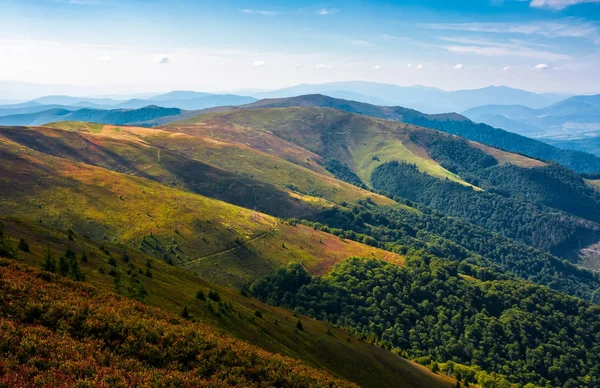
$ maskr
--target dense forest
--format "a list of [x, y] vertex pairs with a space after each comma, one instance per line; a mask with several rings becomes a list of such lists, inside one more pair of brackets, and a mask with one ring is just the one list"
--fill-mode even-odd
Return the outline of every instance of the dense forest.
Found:
[[554, 161], [579, 173], [592, 173], [600, 171], [600, 157], [582, 152], [557, 148], [542, 142], [484, 124], [477, 124], [469, 120], [446, 120], [430, 119], [424, 114], [403, 116], [402, 121], [411, 124], [434, 129], [456, 135], [504, 150], [529, 156], [542, 160]]
[[336, 234], [346, 238], [359, 241], [404, 254], [411, 250], [415, 252], [423, 251], [442, 258], [476, 265], [481, 273], [481, 277], [485, 276], [485, 268], [490, 268], [502, 273], [506, 273], [573, 295], [590, 299], [600, 287], [600, 281], [594, 273], [571, 264], [538, 249], [454, 217], [450, 217], [421, 205], [404, 201], [419, 211], [401, 206], [376, 206], [366, 201], [362, 201], [348, 210], [338, 207], [326, 210], [320, 213], [315, 222], [301, 221], [315, 228]]
[[541, 204], [561, 210], [594, 221], [600, 220], [600, 195], [594, 190], [585, 184], [582, 177], [565, 167], [554, 163], [542, 167], [524, 168], [512, 164], [498, 165], [494, 158], [460, 139], [436, 138], [429, 146], [430, 155], [443, 166], [469, 182], [484, 189], [504, 196]]
[[514, 198], [507, 198], [495, 192], [477, 192], [471, 188], [449, 181], [443, 181], [421, 172], [413, 165], [396, 162], [389, 162], [381, 165], [374, 170], [371, 177], [372, 184], [375, 189], [388, 193], [394, 197], [404, 198], [418, 202], [449, 215], [466, 219], [470, 222], [541, 249], [547, 250], [568, 240], [582, 227], [593, 228], [594, 224], [578, 219], [567, 214], [550, 208]]
[[[268, 303], [287, 307], [335, 324], [354, 329], [365, 338], [371, 338], [388, 348], [401, 348], [408, 356], [421, 361], [445, 362], [450, 361], [497, 373], [504, 377], [488, 387], [509, 387], [507, 382], [568, 387], [597, 387], [600, 383], [600, 340], [597, 335], [600, 329], [600, 307], [528, 282], [512, 280], [476, 280], [477, 273], [464, 266], [459, 273], [458, 264], [434, 259], [426, 255], [411, 259], [402, 267], [370, 259], [352, 258], [338, 264], [330, 274], [324, 277], [309, 276], [301, 265], [291, 264], [251, 286], [253, 294]], [[470, 383], [480, 382], [473, 368], [463, 368], [463, 381]]]

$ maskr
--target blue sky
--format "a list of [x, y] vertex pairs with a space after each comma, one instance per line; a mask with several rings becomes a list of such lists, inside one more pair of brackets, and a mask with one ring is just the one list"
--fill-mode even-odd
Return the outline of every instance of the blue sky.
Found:
[[115, 93], [161, 91], [181, 88], [214, 91], [278, 88], [301, 83], [315, 83], [356, 79], [407, 85], [420, 84], [448, 89], [467, 89], [500, 84], [537, 91], [555, 91], [579, 93], [600, 93], [600, 0], [487, 0], [453, 1], [429, 0], [415, 1], [304, 1], [76, 0], [0, 0], [0, 77], [5, 80], [74, 85], [83, 93]]

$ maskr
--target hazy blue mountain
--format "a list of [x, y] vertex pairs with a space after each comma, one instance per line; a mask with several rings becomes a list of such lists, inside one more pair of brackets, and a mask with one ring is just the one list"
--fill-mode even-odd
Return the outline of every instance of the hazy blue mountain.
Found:
[[569, 150], [573, 150], [585, 152], [596, 155], [596, 156], [600, 156], [600, 135], [599, 137], [595, 137], [573, 140], [559, 140], [547, 139], [543, 141], [556, 147]]
[[208, 94], [204, 96], [186, 99], [165, 100], [159, 101], [135, 99], [123, 102], [114, 106], [115, 108], [138, 109], [150, 105], [155, 105], [167, 108], [177, 108], [185, 110], [196, 110], [210, 108], [218, 106], [240, 105], [254, 102], [258, 100], [253, 97], [234, 95], [218, 95]]
[[304, 84], [269, 92], [254, 94], [258, 98], [279, 98], [310, 94], [322, 94], [334, 97], [344, 97], [340, 95], [334, 96], [331, 92], [349, 92], [359, 94], [352, 99], [357, 101], [370, 103], [375, 99], [382, 101], [387, 105], [401, 105], [429, 113], [454, 111], [459, 112], [478, 106], [492, 104], [500, 105], [507, 104], [519, 104], [539, 108], [550, 105], [558, 100], [559, 95], [547, 95], [543, 96], [535, 93], [503, 86], [492, 86], [479, 89], [450, 91], [417, 85], [408, 87], [386, 84], [361, 81], [353, 81], [351, 82], [339, 82], [320, 84]]
[[[6, 109], [37, 106], [47, 106], [46, 109], [37, 110], [37, 111], [46, 110], [53, 108], [76, 107], [72, 110], [84, 108], [99, 109], [139, 109], [151, 105], [155, 105], [168, 108], [177, 108], [187, 110], [192, 110], [209, 108], [224, 105], [234, 105], [247, 104], [258, 100], [253, 97], [229, 94], [213, 94], [200, 92], [186, 91], [174, 91], [145, 99], [138, 98], [126, 100], [117, 100], [109, 98], [96, 98], [78, 97], [63, 95], [52, 95], [38, 98], [29, 102], [13, 106], [0, 107], [0, 109]], [[14, 114], [23, 113], [31, 113], [34, 111], [16, 112]]]
[[600, 94], [590, 96], [573, 96], [546, 107], [535, 109], [520, 105], [487, 105], [465, 110], [464, 115], [475, 121], [495, 126], [501, 122], [500, 116], [506, 118], [503, 128], [520, 134], [533, 135], [532, 128], [539, 128], [538, 132], [533, 136], [541, 138], [562, 139], [576, 139], [587, 138], [596, 134], [600, 134]]
[[21, 125], [19, 126], [42, 125], [52, 122], [61, 121], [81, 121], [123, 125], [126, 124], [140, 124], [149, 125], [154, 124], [154, 120], [165, 117], [178, 115], [183, 112], [177, 108], [166, 108], [155, 106], [148, 106], [140, 109], [121, 109], [109, 110], [83, 109], [73, 111], [65, 109], [54, 109], [46, 110], [41, 112], [0, 117], [0, 125], [9, 126]]
[[524, 135], [530, 137], [539, 137], [543, 135], [544, 131], [542, 128], [516, 120], [507, 117], [499, 114], [487, 114], [472, 116], [464, 114], [473, 121], [479, 123], [484, 123], [491, 126], [504, 129], [508, 131]]
[[190, 99], [209, 96], [211, 93], [198, 92], [194, 91], [172, 91], [167, 93], [154, 96], [146, 99], [153, 101], [162, 101], [181, 100]]
[[93, 104], [108, 106], [115, 105], [122, 101], [106, 98], [96, 98], [78, 97], [63, 95], [50, 95], [31, 100], [44, 105], [58, 104], [56, 105], [75, 105], [75, 104], [85, 102]]
[[[28, 105], [20, 107], [12, 108], [10, 107], [14, 105], [8, 105], [0, 106], [0, 117], [14, 115], [18, 115], [32, 113], [36, 113], [45, 111], [53, 109], [57, 109], [73, 111], [80, 109], [82, 107], [63, 105], [41, 105]], [[26, 105], [24, 104], [17, 104], [20, 105]], [[8, 106], [10, 108], [4, 108]]]

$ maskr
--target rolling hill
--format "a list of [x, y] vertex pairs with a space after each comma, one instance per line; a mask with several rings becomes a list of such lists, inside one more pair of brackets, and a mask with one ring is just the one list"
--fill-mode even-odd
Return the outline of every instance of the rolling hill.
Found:
[[[437, 178], [430, 181], [427, 185], [440, 185], [438, 199], [423, 196], [426, 191], [397, 193], [391, 194], [426, 204], [453, 216], [466, 217], [469, 221], [543, 249], [551, 249], [577, 236], [576, 230], [585, 230], [595, 234], [596, 224], [600, 218], [600, 207], [594, 193], [579, 176], [564, 168], [546, 165], [542, 162], [463, 140], [431, 129], [363, 116], [327, 108], [293, 107], [292, 108], [246, 109], [240, 108], [230, 111], [205, 114], [161, 127], [166, 130], [227, 141], [236, 141], [301, 165], [305, 163], [305, 158], [295, 156], [274, 146], [284, 141], [304, 148], [324, 158], [337, 161], [342, 169], [346, 168], [364, 184], [372, 185], [372, 172], [389, 162], [400, 162], [415, 166], [420, 174]], [[548, 230], [547, 235], [534, 237], [527, 230], [542, 219]], [[496, 217], [505, 218], [509, 213], [521, 218], [513, 227], [506, 224], [494, 224]], [[441, 199], [450, 187], [456, 187], [458, 202], [453, 205]], [[485, 217], [473, 217], [475, 210], [465, 206], [464, 201], [480, 209], [487, 208]], [[580, 199], [573, 201], [564, 201], [563, 190], [571, 197]], [[416, 179], [415, 188], [420, 178], [410, 175], [404, 178]], [[478, 195], [476, 191], [482, 188], [487, 192]], [[451, 182], [444, 189], [445, 181]]]
[[[178, 313], [185, 307], [194, 319], [271, 351], [288, 355], [366, 386], [446, 387], [455, 386], [455, 381], [431, 372], [340, 330], [301, 315], [304, 330], [295, 332], [297, 318], [292, 312], [271, 307], [227, 289], [207, 282], [205, 277], [236, 288], [260, 277], [288, 261], [302, 262], [317, 273], [327, 273], [336, 262], [353, 255], [386, 258], [400, 265], [402, 256], [337, 237], [306, 226], [283, 223], [272, 217], [162, 185], [147, 179], [110, 171], [73, 160], [87, 154], [89, 164], [110, 158], [110, 147], [102, 148], [100, 144], [109, 142], [111, 133], [122, 143], [128, 138], [126, 129], [115, 131], [113, 126], [67, 123], [64, 130], [15, 128], [5, 129], [0, 137], [2, 163], [2, 219], [12, 242], [25, 237], [30, 252], [19, 251], [20, 260], [40, 266], [50, 249], [57, 258], [72, 248], [80, 258], [84, 253], [87, 258], [79, 263], [87, 280], [104, 290], [111, 290]], [[210, 290], [218, 290], [222, 303], [198, 300], [195, 295], [198, 289], [209, 295]], [[87, 142], [96, 141], [98, 145], [81, 148], [81, 133], [88, 135]], [[129, 137], [137, 137], [148, 128], [132, 128]], [[135, 152], [131, 145], [123, 145], [123, 155]], [[193, 259], [181, 264], [179, 259], [189, 255]], [[33, 142], [39, 150], [24, 146]], [[61, 152], [67, 159], [51, 154]]]
[[290, 98], [262, 100], [245, 106], [233, 107], [223, 107], [205, 111], [205, 112], [264, 108], [272, 108], [301, 106], [324, 107], [343, 110], [349, 112], [385, 119], [399, 121], [410, 124], [434, 129], [456, 135], [506, 151], [523, 155], [538, 159], [557, 162], [577, 172], [591, 173], [600, 171], [600, 157], [582, 152], [561, 149], [539, 141], [484, 124], [477, 124], [465, 117], [455, 113], [429, 115], [414, 110], [401, 107], [382, 107], [359, 102], [336, 99], [321, 95], [309, 95]]

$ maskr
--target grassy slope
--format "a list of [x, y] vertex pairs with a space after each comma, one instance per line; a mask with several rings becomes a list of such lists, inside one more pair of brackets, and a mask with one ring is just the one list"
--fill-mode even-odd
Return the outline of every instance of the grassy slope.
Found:
[[[0, 128], [0, 135], [26, 146], [45, 153], [141, 177], [152, 179], [169, 186], [222, 200], [239, 205], [284, 217], [298, 217], [317, 213], [321, 208], [332, 206], [328, 201], [295, 193], [283, 187], [260, 181], [248, 175], [226, 170], [177, 153], [163, 150], [126, 134], [111, 136], [66, 131], [47, 128], [6, 128]], [[114, 129], [110, 128], [111, 133], [115, 134]]]
[[[206, 281], [190, 272], [167, 264], [135, 249], [129, 249], [128, 254], [133, 272], [146, 270], [146, 262], [150, 260], [152, 276], [136, 275], [148, 292], [145, 303], [178, 313], [186, 305], [194, 320], [270, 351], [302, 360], [313, 366], [322, 368], [366, 387], [377, 387], [381, 386], [421, 388], [430, 387], [453, 387], [455, 383], [447, 377], [433, 374], [427, 369], [396, 356], [375, 346], [366, 343], [338, 328], [330, 328], [333, 335], [327, 335], [327, 324], [302, 316], [294, 317], [292, 312], [266, 305], [254, 299], [243, 297], [239, 293]], [[23, 236], [29, 243], [31, 253], [19, 252], [19, 261], [38, 267], [49, 249], [57, 257], [70, 247], [80, 256], [85, 251], [89, 262], [80, 264], [86, 275], [86, 281], [105, 291], [114, 291], [113, 277], [98, 272], [99, 268], [104, 268], [106, 273], [110, 267], [108, 263], [110, 255], [117, 260], [117, 269], [123, 284], [127, 284], [129, 266], [121, 260], [122, 246], [103, 242], [104, 253], [98, 244], [80, 235], [75, 235], [72, 241], [68, 239], [66, 231], [46, 228], [38, 223], [33, 223], [4, 219], [7, 231], [14, 243]], [[199, 289], [207, 294], [209, 290], [215, 290], [220, 294], [224, 304], [198, 300], [195, 295]], [[297, 319], [302, 319], [304, 331], [294, 331]], [[255, 311], [262, 311], [262, 318], [255, 317]], [[223, 308], [231, 302], [233, 311]]]
[[284, 225], [276, 218], [264, 214], [165, 186], [149, 180], [127, 175], [37, 152], [0, 137], [0, 188], [3, 200], [0, 204], [0, 213], [6, 216], [38, 223], [44, 226], [64, 230], [70, 229], [93, 240], [122, 244], [144, 250], [156, 256], [171, 260], [177, 265], [185, 265], [210, 280], [235, 287], [254, 281], [281, 265], [291, 261], [302, 262], [311, 272], [326, 273], [335, 262], [354, 255], [379, 258], [399, 263], [403, 260], [398, 255], [351, 241], [340, 244], [337, 237], [299, 225], [295, 227]]
[[92, 287], [68, 281], [0, 258], [0, 292], [3, 302], [0, 312], [0, 342], [4, 351], [0, 357], [0, 385], [5, 386], [158, 386], [254, 386], [277, 385], [294, 387], [355, 386], [349, 382], [337, 380], [328, 373], [309, 368], [293, 359], [268, 353], [261, 349], [219, 334], [215, 329], [204, 325], [191, 323], [166, 312], [106, 293], [99, 292]]
[[[285, 216], [310, 212], [323, 206], [328, 206], [327, 201], [338, 203], [351, 202], [369, 197], [379, 204], [393, 204], [391, 200], [335, 179], [317, 163], [312, 166], [315, 171], [243, 145], [222, 141], [216, 141], [207, 137], [194, 136], [147, 128], [106, 125], [96, 136], [81, 132], [78, 136], [85, 137], [85, 148], [91, 143], [117, 153], [120, 158], [127, 158], [126, 170], [132, 170], [163, 182], [243, 206], [252, 207], [274, 214]], [[217, 171], [218, 176], [207, 179], [192, 175], [192, 165], [200, 163], [206, 169], [211, 167]], [[227, 185], [238, 185], [247, 181], [258, 187], [257, 193], [244, 193], [239, 187], [226, 190]], [[293, 195], [294, 199], [291, 203], [283, 198], [274, 198], [276, 190], [289, 196], [291, 186], [297, 191]], [[93, 163], [112, 169], [116, 168], [106, 164], [106, 157]], [[190, 182], [202, 182], [203, 186], [199, 188], [189, 187]], [[303, 208], [295, 210], [298, 206], [296, 198], [303, 200]], [[36, 132], [48, 132], [48, 129], [36, 128]], [[248, 198], [252, 198], [252, 204], [242, 202]], [[65, 133], [54, 137], [63, 139]], [[62, 127], [63, 123], [50, 124]], [[67, 155], [72, 156], [74, 152], [68, 151]], [[136, 149], [123, 149], [130, 146]], [[142, 158], [139, 162], [134, 158]], [[69, 144], [75, 143], [70, 139]], [[294, 146], [299, 153], [298, 147]]]
[[370, 182], [370, 174], [379, 165], [388, 161], [399, 160], [415, 164], [422, 171], [442, 179], [449, 179], [467, 185], [459, 176], [448, 171], [427, 155], [427, 150], [413, 140], [415, 132], [420, 132], [421, 136], [442, 136], [438, 132], [390, 121], [352, 114], [337, 110], [320, 108], [291, 107], [293, 108], [261, 109], [207, 114], [165, 126], [172, 130], [213, 136], [218, 139], [228, 137], [237, 139], [265, 152], [271, 152], [259, 143], [247, 139], [248, 136], [261, 137], [266, 139], [277, 138], [299, 145], [325, 158], [329, 157], [337, 159], [347, 164], [366, 183]]

